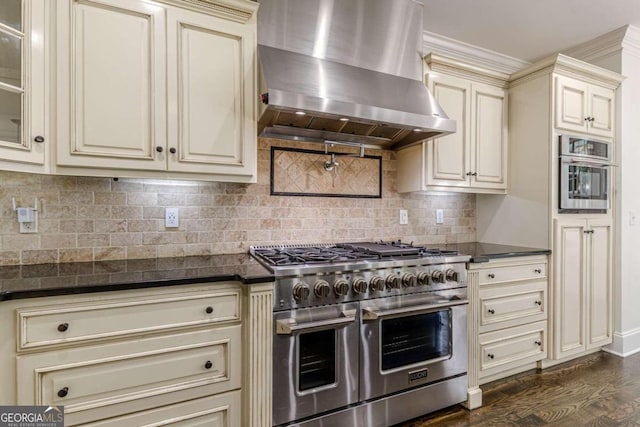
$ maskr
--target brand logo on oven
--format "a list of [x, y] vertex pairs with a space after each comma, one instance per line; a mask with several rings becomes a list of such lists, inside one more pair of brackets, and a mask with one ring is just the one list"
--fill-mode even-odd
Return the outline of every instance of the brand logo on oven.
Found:
[[409, 372], [408, 377], [409, 384], [410, 384], [426, 379], [428, 375], [428, 369], [425, 368], [418, 371]]

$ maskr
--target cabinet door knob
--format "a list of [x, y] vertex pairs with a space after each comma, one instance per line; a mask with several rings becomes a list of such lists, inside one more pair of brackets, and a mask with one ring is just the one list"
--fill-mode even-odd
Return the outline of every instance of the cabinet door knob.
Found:
[[542, 345], [541, 341], [536, 341], [534, 342], [537, 346], [541, 346]]
[[58, 397], [63, 398], [67, 396], [68, 394], [69, 388], [67, 387], [65, 387], [61, 389], [57, 392]]
[[68, 330], [69, 326], [69, 324], [67, 323], [62, 323], [58, 325], [57, 330], [60, 332], [64, 332]]
[[163, 151], [163, 147], [159, 146], [158, 147], [157, 145], [156, 150], [158, 153], [162, 153]]
[[175, 147], [171, 147], [169, 150], [169, 151], [171, 154], [175, 154], [177, 151]]
[[495, 274], [491, 273], [490, 273], [486, 276], [489, 276], [487, 277], [491, 279], [495, 278]]
[[494, 354], [489, 353], [488, 355], [487, 353], [487, 357], [490, 359], [494, 359]]
[[205, 369], [211, 369], [213, 365], [211, 361], [206, 361], [205, 366], [204, 364]]
[[472, 173], [471, 175], [475, 177], [476, 176], [479, 174], [476, 172]]
[[535, 304], [539, 306], [543, 305], [542, 304], [542, 302], [538, 300], [534, 302], [536, 303]]
[[207, 314], [209, 314], [213, 313], [214, 309], [213, 311], [213, 307], [209, 306], [205, 308], [205, 310]]
[[473, 174], [471, 172], [467, 172], [466, 175], [466, 176], [470, 176]]
[[534, 272], [539, 274], [543, 271], [541, 269], [534, 269]]
[[42, 136], [39, 135], [34, 137], [34, 141], [38, 143], [43, 143], [45, 140], [46, 139]]
[[495, 310], [493, 309], [488, 309], [488, 313], [491, 314], [495, 314]]

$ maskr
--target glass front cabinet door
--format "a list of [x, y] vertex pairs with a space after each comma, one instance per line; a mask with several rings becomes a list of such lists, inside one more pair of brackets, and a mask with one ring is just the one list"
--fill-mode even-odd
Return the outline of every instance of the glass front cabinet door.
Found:
[[0, 5], [0, 169], [5, 170], [32, 171], [41, 171], [44, 166], [46, 136], [45, 127], [45, 113], [48, 100], [45, 81], [46, 72], [45, 53], [46, 40], [45, 31], [48, 13], [47, 0], [1, 0]]

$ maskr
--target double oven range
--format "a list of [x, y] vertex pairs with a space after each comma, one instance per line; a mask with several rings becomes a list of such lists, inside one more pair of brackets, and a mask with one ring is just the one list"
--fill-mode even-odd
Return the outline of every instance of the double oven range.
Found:
[[255, 246], [250, 249], [251, 254], [274, 273], [275, 281], [273, 316], [273, 425], [291, 425], [309, 427], [332, 426], [389, 426], [467, 400], [467, 278], [465, 263], [470, 257], [455, 252], [432, 250], [396, 242], [363, 243], [359, 242], [333, 245]]

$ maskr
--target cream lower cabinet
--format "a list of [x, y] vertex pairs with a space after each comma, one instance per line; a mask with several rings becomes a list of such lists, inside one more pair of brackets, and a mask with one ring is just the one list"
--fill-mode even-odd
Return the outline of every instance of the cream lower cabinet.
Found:
[[436, 99], [450, 118], [455, 119], [457, 123], [457, 129], [455, 133], [444, 136], [398, 151], [398, 178], [397, 185], [400, 192], [432, 190], [497, 193], [505, 193], [507, 186], [507, 95], [504, 88], [506, 77], [493, 72], [483, 76], [477, 73], [477, 69], [471, 71], [468, 66], [445, 58], [430, 55], [426, 60], [431, 70], [427, 77], [429, 87]]
[[469, 264], [469, 294], [470, 298], [469, 335], [469, 379], [470, 395], [469, 408], [481, 406], [481, 392], [478, 386], [485, 383], [534, 368], [540, 360], [545, 359], [547, 355], [547, 318], [548, 296], [547, 257], [539, 255], [523, 257], [492, 259], [489, 263]]
[[110, 0], [59, 0], [57, 4], [57, 128], [56, 173], [108, 176], [170, 177], [245, 182], [255, 182], [257, 162], [256, 102], [255, 89], [257, 74], [256, 53], [255, 2], [244, 0], [231, 2], [224, 0], [201, 2], [176, 1]]
[[555, 76], [555, 126], [559, 129], [563, 129], [593, 135], [613, 138], [615, 101], [615, 90], [565, 76]]
[[609, 218], [599, 219], [563, 219], [555, 219], [554, 246], [555, 283], [554, 300], [551, 325], [553, 329], [553, 359], [559, 359], [578, 355], [599, 348], [612, 342], [612, 222]]
[[0, 395], [3, 404], [65, 405], [65, 425], [119, 426], [128, 425], [173, 425], [242, 426], [242, 410], [243, 361], [242, 288], [239, 284], [221, 283], [31, 299], [1, 302], [0, 313], [4, 331], [17, 331], [16, 336], [6, 336], [0, 356], [5, 373]]

